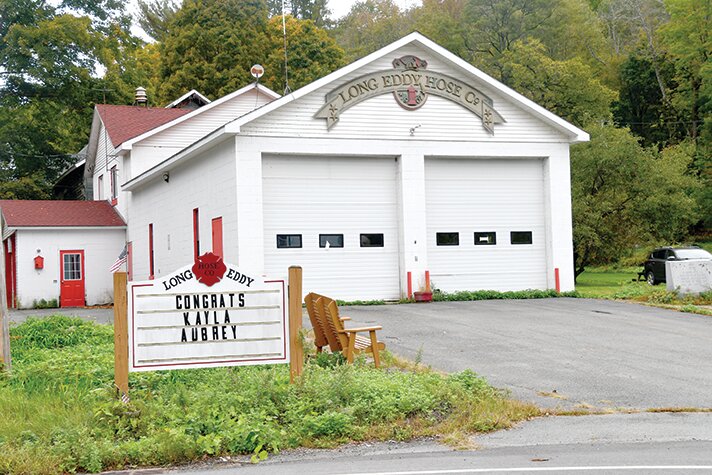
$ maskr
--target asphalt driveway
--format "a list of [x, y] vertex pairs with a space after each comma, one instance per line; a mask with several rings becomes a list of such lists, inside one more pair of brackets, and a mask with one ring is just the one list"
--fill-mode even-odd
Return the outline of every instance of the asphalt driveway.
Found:
[[378, 324], [384, 326], [378, 336], [392, 352], [413, 358], [419, 357], [424, 364], [447, 371], [459, 371], [469, 368], [484, 376], [495, 386], [509, 389], [514, 397], [548, 407], [643, 408], [712, 408], [712, 318], [627, 303], [587, 299], [553, 299], [462, 302], [441, 302], [425, 304], [349, 307], [343, 309], [341, 314], [353, 317], [351, 325]]

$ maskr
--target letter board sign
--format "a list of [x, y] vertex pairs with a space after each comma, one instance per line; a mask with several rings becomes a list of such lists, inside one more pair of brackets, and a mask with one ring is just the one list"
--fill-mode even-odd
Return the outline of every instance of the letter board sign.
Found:
[[193, 266], [187, 266], [169, 275], [150, 281], [128, 283], [129, 351], [129, 370], [134, 372], [173, 369], [283, 363], [289, 363], [289, 340], [286, 307], [286, 284], [284, 279], [267, 279], [222, 262], [220, 258], [209, 253], [199, 257]]

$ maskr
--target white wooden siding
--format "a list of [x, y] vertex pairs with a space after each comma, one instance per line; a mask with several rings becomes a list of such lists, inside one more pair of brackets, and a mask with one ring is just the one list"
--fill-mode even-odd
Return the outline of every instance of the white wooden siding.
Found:
[[141, 142], [133, 146], [130, 152], [131, 160], [132, 164], [131, 169], [131, 174], [126, 180], [135, 177], [141, 174], [182, 150], [182, 147], [156, 146], [146, 146]]
[[273, 99], [257, 89], [253, 89], [184, 121], [141, 141], [140, 144], [144, 146], [182, 148], [186, 147], [228, 122], [241, 116], [271, 101]]
[[[303, 267], [304, 293], [315, 292], [345, 300], [368, 299], [396, 299], [400, 297], [397, 199], [396, 186], [396, 163], [394, 158], [338, 157], [268, 156], [263, 159], [263, 192], [265, 272], [269, 275], [283, 275], [291, 264]], [[302, 234], [302, 249], [276, 248], [277, 234]], [[327, 248], [319, 247], [319, 234], [344, 234], [344, 248]], [[360, 233], [383, 233], [384, 247], [360, 248]]]
[[[111, 200], [111, 170], [115, 165], [117, 169], [118, 187], [118, 193], [116, 209], [125, 220], [128, 218], [128, 206], [129, 194], [121, 191], [121, 185], [128, 179], [129, 171], [124, 165], [125, 159], [117, 153], [117, 151], [113, 146], [104, 126], [103, 122], [101, 122], [98, 140], [96, 159], [96, 163], [93, 176], [93, 196], [94, 200]], [[103, 176], [102, 192], [102, 196], [99, 196], [99, 189], [98, 182], [99, 176]]]
[[237, 232], [236, 194], [235, 183], [236, 177], [234, 140], [228, 138], [203, 154], [200, 160], [192, 161], [171, 171], [168, 184], [161, 177], [132, 193], [128, 238], [132, 243], [134, 280], [144, 280], [148, 278], [149, 267], [148, 250], [148, 224], [153, 222], [155, 276], [160, 277], [193, 262], [193, 208], [199, 208], [200, 226], [200, 254], [212, 251], [211, 220], [216, 217], [223, 217], [224, 260], [235, 263], [237, 258], [237, 245], [235, 237]]
[[[455, 140], [465, 141], [524, 142], [563, 142], [567, 140], [561, 133], [523, 110], [509, 100], [472, 78], [465, 72], [446, 63], [431, 53], [411, 44], [337, 81], [244, 126], [240, 132], [247, 135], [295, 136], [302, 137], [382, 139], [409, 139], [409, 128], [421, 125], [415, 132], [415, 139], [444, 141]], [[494, 101], [494, 107], [505, 119], [507, 123], [495, 125], [495, 135], [491, 135], [482, 128], [481, 119], [457, 104], [445, 99], [430, 95], [425, 105], [416, 111], [408, 111], [399, 106], [390, 93], [369, 99], [342, 113], [338, 124], [327, 132], [325, 120], [312, 118], [314, 114], [324, 103], [324, 98], [327, 93], [359, 76], [375, 71], [393, 69], [391, 61], [395, 58], [411, 53], [428, 61], [428, 70], [444, 73], [475, 86]]]
[[[436, 288], [446, 291], [486, 289], [497, 290], [547, 289], [547, 270], [543, 159], [425, 159], [425, 183], [427, 223], [428, 262], [432, 282]], [[459, 232], [459, 246], [436, 246], [437, 232]], [[532, 245], [514, 245], [509, 242], [511, 231], [532, 231], [533, 240]], [[474, 245], [474, 232], [496, 232], [496, 245]]]

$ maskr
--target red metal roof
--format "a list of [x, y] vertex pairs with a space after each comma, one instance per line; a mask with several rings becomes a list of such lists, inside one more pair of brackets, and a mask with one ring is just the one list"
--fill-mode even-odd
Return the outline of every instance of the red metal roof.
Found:
[[187, 109], [167, 108], [149, 108], [137, 106], [115, 105], [97, 104], [96, 108], [106, 128], [108, 134], [114, 147], [117, 147], [122, 143], [133, 138], [171, 121], [192, 111]]
[[0, 200], [0, 208], [8, 227], [60, 227], [83, 226], [95, 227], [102, 226], [125, 226], [125, 222], [112, 206], [106, 201], [81, 201], [59, 200]]

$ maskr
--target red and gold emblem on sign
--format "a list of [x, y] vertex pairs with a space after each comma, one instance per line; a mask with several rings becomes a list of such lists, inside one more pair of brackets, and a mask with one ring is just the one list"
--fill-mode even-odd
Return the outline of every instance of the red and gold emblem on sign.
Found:
[[426, 101], [427, 95], [420, 82], [420, 75], [413, 73], [427, 68], [428, 62], [413, 55], [408, 55], [395, 59], [392, 63], [394, 68], [412, 73], [400, 76], [393, 76], [394, 83], [401, 83], [399, 88], [393, 92], [394, 97], [399, 105], [408, 110], [414, 110], [420, 108]]
[[211, 286], [220, 281], [224, 275], [227, 269], [223, 261], [222, 257], [216, 255], [210, 252], [202, 255], [197, 258], [191, 270], [195, 276], [197, 281], [207, 286]]
[[410, 110], [414, 110], [422, 106], [425, 102], [427, 97], [425, 91], [424, 91], [411, 85], [404, 89], [394, 91], [394, 95], [399, 104], [406, 109]]

